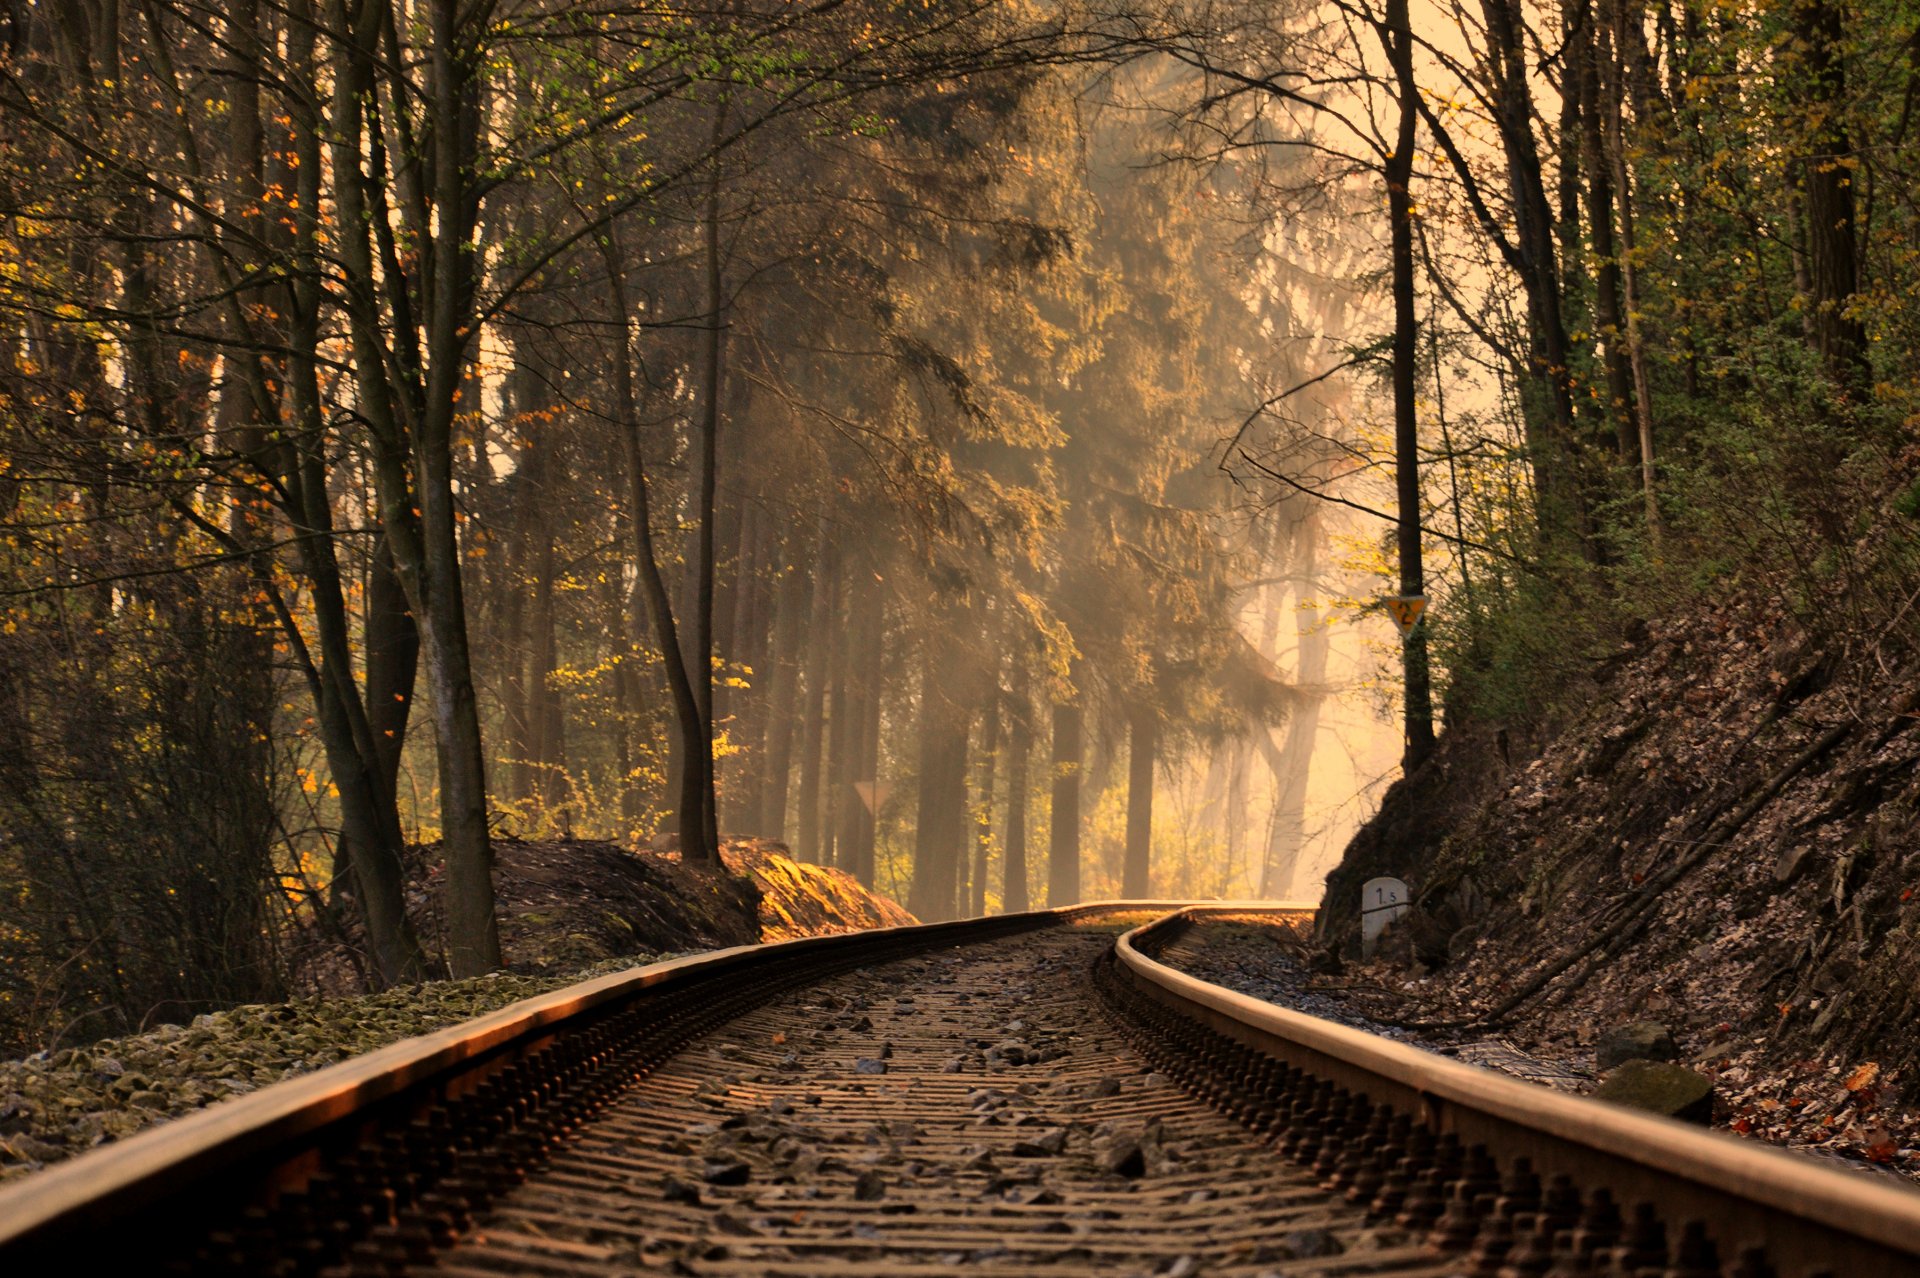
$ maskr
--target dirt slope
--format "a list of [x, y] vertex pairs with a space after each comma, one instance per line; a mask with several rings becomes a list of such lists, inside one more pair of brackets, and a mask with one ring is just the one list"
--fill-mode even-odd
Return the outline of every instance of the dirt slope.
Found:
[[[727, 871], [716, 873], [684, 865], [676, 855], [593, 840], [526, 841], [496, 837], [494, 877], [503, 951], [509, 969], [524, 973], [565, 972], [627, 956], [708, 949], [916, 921], [893, 901], [870, 892], [843, 871], [797, 862], [783, 844], [761, 840], [730, 840], [723, 850]], [[439, 956], [444, 945], [440, 900], [444, 879], [437, 843], [416, 849], [409, 870], [409, 911], [431, 955]], [[323, 989], [342, 985], [343, 963], [338, 945], [323, 945], [306, 966], [310, 982]]]
[[[1379, 987], [1381, 1010], [1406, 1018], [1494, 1021], [1524, 1046], [1576, 1059], [1608, 1026], [1648, 1016], [1669, 1024], [1687, 1057], [1720, 1078], [1723, 1123], [1766, 1136], [1830, 1144], [1886, 1162], [1913, 1164], [1916, 1126], [1901, 1105], [1901, 1081], [1920, 1065], [1920, 738], [1914, 690], [1869, 658], [1819, 652], [1788, 627], [1722, 615], [1645, 629], [1595, 668], [1585, 710], [1537, 743], [1515, 742], [1486, 727], [1449, 734], [1431, 764], [1396, 786], [1332, 879], [1318, 930], [1326, 967], [1346, 966], [1338, 984]], [[1399, 874], [1414, 888], [1418, 908], [1384, 962], [1355, 970], [1355, 903], [1360, 882], [1376, 873]]]
[[759, 920], [762, 939], [768, 941], [857, 930], [915, 924], [918, 920], [890, 898], [865, 889], [845, 870], [798, 861], [782, 843], [755, 839], [729, 842], [723, 852], [730, 870], [750, 876], [760, 891]]

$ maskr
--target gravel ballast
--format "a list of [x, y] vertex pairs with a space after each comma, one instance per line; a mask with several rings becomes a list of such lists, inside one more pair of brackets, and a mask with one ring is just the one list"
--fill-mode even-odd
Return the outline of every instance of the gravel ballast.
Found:
[[468, 980], [432, 982], [359, 997], [303, 999], [281, 1004], [249, 1005], [197, 1017], [190, 1025], [164, 1025], [150, 1032], [0, 1063], [0, 1182], [14, 1178], [210, 1104], [413, 1037], [491, 1013], [510, 1004], [604, 974], [675, 957], [665, 954], [615, 958], [566, 975], [528, 976], [500, 973]]

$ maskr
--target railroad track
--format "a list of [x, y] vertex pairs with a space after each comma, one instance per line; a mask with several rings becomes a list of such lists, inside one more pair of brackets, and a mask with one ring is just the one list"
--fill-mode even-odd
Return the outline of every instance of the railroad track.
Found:
[[[1920, 1195], [1728, 1138], [1539, 1089], [1198, 982], [1155, 961], [1206, 908], [1123, 903], [721, 951], [591, 982], [253, 1094], [94, 1152], [0, 1192], [0, 1273], [89, 1272], [115, 1262], [149, 1272], [283, 1275], [913, 1274], [1550, 1275], [1691, 1278], [1876, 1278], [1920, 1273]], [[1145, 913], [1154, 920], [1117, 937], [1120, 920]]]

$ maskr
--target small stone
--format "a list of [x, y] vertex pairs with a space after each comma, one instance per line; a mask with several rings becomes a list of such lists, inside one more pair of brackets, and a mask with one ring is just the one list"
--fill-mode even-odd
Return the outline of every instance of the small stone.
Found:
[[1814, 849], [1812, 844], [1798, 844], [1784, 849], [1777, 855], [1773, 873], [1776, 882], [1783, 885], [1790, 883], [1798, 878], [1809, 862]]
[[1290, 1258], [1299, 1259], [1317, 1258], [1339, 1254], [1344, 1250], [1338, 1239], [1328, 1230], [1315, 1228], [1292, 1231], [1283, 1238], [1282, 1245]]
[[1658, 1022], [1643, 1020], [1623, 1024], [1607, 1031], [1598, 1038], [1594, 1048], [1596, 1069], [1604, 1073], [1630, 1060], [1673, 1061], [1678, 1058], [1678, 1050], [1670, 1031]]
[[1108, 1077], [1097, 1080], [1089, 1088], [1087, 1094], [1091, 1099], [1101, 1099], [1113, 1097], [1119, 1094], [1121, 1087], [1118, 1079]]
[[1605, 1076], [1593, 1093], [1595, 1098], [1703, 1125], [1711, 1121], [1714, 1097], [1713, 1082], [1704, 1075], [1674, 1063], [1636, 1059], [1626, 1061]]
[[1139, 1141], [1129, 1137], [1119, 1137], [1104, 1143], [1096, 1152], [1098, 1164], [1104, 1171], [1131, 1179], [1136, 1179], [1146, 1174], [1147, 1166], [1145, 1154]]
[[867, 1075], [879, 1075], [887, 1073], [889, 1067], [885, 1061], [878, 1059], [866, 1057], [856, 1059], [855, 1066], [856, 1073]]
[[1042, 1150], [1046, 1155], [1057, 1156], [1064, 1152], [1068, 1135], [1064, 1128], [1056, 1128], [1046, 1132], [1032, 1142]]
[[854, 1198], [859, 1201], [877, 1201], [885, 1196], [887, 1185], [885, 1178], [878, 1171], [869, 1171], [864, 1173], [857, 1179], [854, 1190]]
[[662, 1185], [662, 1194], [666, 1201], [690, 1205], [699, 1205], [701, 1201], [700, 1191], [697, 1187], [669, 1173], [664, 1179]]
[[1016, 1040], [1007, 1040], [997, 1044], [988, 1051], [989, 1060], [996, 1059], [1010, 1065], [1018, 1066], [1027, 1063], [1030, 1058], [1030, 1049], [1028, 1045]]
[[703, 1170], [703, 1179], [710, 1184], [724, 1186], [740, 1186], [748, 1183], [752, 1175], [751, 1165], [743, 1161], [735, 1160], [707, 1162]]

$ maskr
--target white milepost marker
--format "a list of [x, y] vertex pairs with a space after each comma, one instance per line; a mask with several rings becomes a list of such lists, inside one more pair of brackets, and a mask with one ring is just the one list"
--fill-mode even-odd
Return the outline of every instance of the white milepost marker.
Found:
[[1387, 925], [1407, 913], [1411, 908], [1407, 887], [1403, 881], [1392, 877], [1378, 877], [1366, 882], [1362, 889], [1361, 944], [1363, 959], [1372, 957], [1380, 935]]

